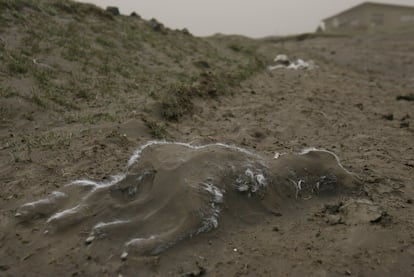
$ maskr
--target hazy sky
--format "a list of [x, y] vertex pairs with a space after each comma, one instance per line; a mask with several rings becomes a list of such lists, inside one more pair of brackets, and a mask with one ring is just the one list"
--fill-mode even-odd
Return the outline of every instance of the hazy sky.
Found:
[[[93, 3], [99, 6], [118, 6], [122, 14], [130, 14], [133, 10], [146, 19], [155, 18], [170, 28], [188, 28], [194, 35], [204, 36], [216, 33], [233, 34], [241, 34], [253, 37], [261, 37], [271, 35], [282, 35], [305, 32], [314, 31], [321, 20], [343, 10], [363, 2], [359, 0], [135, 0], [111, 0], [79, 0], [77, 1]], [[414, 5], [414, 0], [375, 0], [379, 2], [397, 4]]]

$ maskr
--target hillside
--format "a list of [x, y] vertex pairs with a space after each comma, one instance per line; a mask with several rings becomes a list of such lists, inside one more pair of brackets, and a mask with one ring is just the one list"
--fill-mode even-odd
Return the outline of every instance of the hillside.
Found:
[[[43, 276], [48, 275], [79, 276], [321, 276], [409, 276], [413, 274], [414, 246], [413, 189], [414, 169], [413, 110], [414, 32], [408, 29], [390, 34], [375, 34], [344, 37], [314, 34], [256, 40], [240, 36], [217, 35], [205, 38], [195, 37], [186, 30], [171, 30], [155, 19], [145, 20], [138, 15], [119, 15], [92, 5], [63, 0], [0, 0], [0, 177], [0, 276]], [[307, 147], [316, 147], [337, 154], [345, 169], [358, 177], [358, 190], [351, 192], [339, 189], [331, 195], [297, 195], [302, 182], [295, 182], [296, 196], [281, 189], [269, 211], [260, 206], [268, 194], [242, 198], [225, 188], [224, 202], [207, 202], [222, 207], [223, 216], [218, 218], [218, 228], [189, 237], [180, 237], [163, 252], [156, 255], [124, 254], [117, 244], [132, 228], [121, 228], [114, 238], [91, 238], [89, 231], [98, 217], [124, 209], [129, 217], [135, 214], [122, 203], [85, 198], [88, 189], [66, 193], [75, 196], [68, 201], [75, 206], [85, 200], [89, 206], [83, 213], [87, 217], [81, 225], [71, 224], [61, 232], [46, 233], [48, 211], [42, 211], [28, 221], [15, 216], [21, 206], [68, 189], [66, 185], [75, 180], [108, 188], [101, 198], [125, 199], [116, 193], [128, 191], [128, 180], [137, 179], [133, 170], [154, 167], [141, 176], [161, 174], [171, 173], [171, 177], [151, 177], [154, 186], [169, 185], [162, 197], [180, 192], [184, 197], [167, 203], [159, 202], [153, 189], [141, 208], [148, 213], [136, 222], [156, 214], [160, 218], [146, 226], [134, 225], [138, 229], [147, 229], [148, 237], [172, 218], [179, 221], [181, 213], [198, 204], [199, 194], [191, 198], [191, 188], [173, 190], [183, 180], [212, 179], [221, 165], [261, 163], [220, 149], [200, 153], [195, 146], [211, 144], [258, 156], [279, 174], [290, 170], [275, 163], [276, 157], [293, 156]], [[131, 168], [127, 164], [135, 150], [153, 139], [189, 143], [195, 152], [180, 149], [186, 144], [148, 148], [143, 157], [144, 163]], [[293, 59], [313, 60], [316, 67], [310, 70], [266, 69], [278, 54], [287, 54]], [[121, 171], [132, 175], [119, 184], [118, 192], [108, 185]], [[274, 185], [293, 184], [286, 178]], [[316, 163], [308, 163], [306, 167], [320, 169]], [[322, 165], [329, 169], [335, 162], [329, 161]], [[226, 172], [222, 180], [228, 180], [231, 173]], [[185, 169], [177, 173], [180, 164]]]
[[[207, 74], [212, 87], [218, 94], [222, 93], [226, 86], [235, 84], [256, 70], [260, 62], [252, 55], [254, 48], [234, 48], [232, 52], [230, 44], [228, 51], [221, 51], [214, 45], [205, 40], [194, 37], [186, 31], [170, 30], [155, 20], [145, 21], [136, 16], [114, 16], [94, 6], [66, 1], [1, 1], [2, 49], [2, 78], [7, 78], [7, 82], [2, 82], [2, 96], [21, 99], [28, 108], [14, 115], [15, 110], [9, 106], [13, 110], [9, 116], [15, 117], [32, 118], [34, 114], [48, 114], [48, 118], [55, 112], [58, 121], [68, 123], [85, 122], [89, 119], [101, 121], [120, 113], [125, 117], [139, 105], [147, 105], [143, 98], [157, 98], [161, 101], [173, 84], [178, 89], [191, 85]], [[73, 115], [91, 105], [94, 110], [87, 114]], [[36, 113], [39, 109], [44, 113]]]

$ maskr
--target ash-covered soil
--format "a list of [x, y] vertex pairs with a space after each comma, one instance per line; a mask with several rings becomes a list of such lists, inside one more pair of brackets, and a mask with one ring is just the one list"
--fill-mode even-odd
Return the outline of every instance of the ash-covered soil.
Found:
[[[237, 36], [195, 37], [185, 31], [167, 29], [156, 21], [148, 21], [135, 17], [115, 16], [93, 6], [66, 1], [14, 1], [0, 0], [0, 174], [0, 276], [322, 276], [412, 276], [414, 272], [414, 138], [413, 134], [414, 50], [414, 31], [401, 30], [392, 34], [374, 34], [349, 37], [317, 37], [299, 41], [275, 39], [254, 40]], [[131, 183], [123, 182], [87, 203], [81, 223], [44, 233], [48, 226], [48, 215], [80, 203], [90, 187], [85, 186], [82, 194], [76, 189], [69, 203], [27, 217], [15, 216], [24, 204], [47, 198], [53, 191], [66, 191], [68, 183], [77, 180], [89, 180], [96, 184], [107, 184], [111, 176], [124, 172], [129, 158], [138, 147], [154, 139], [182, 142], [197, 145], [220, 143], [237, 146], [261, 157], [269, 163], [280, 161], [308, 147], [328, 150], [339, 157], [344, 168], [357, 176], [357, 190], [341, 191], [325, 196], [313, 192], [296, 195], [297, 187], [289, 186], [290, 174], [281, 179], [288, 189], [275, 192], [276, 207], [262, 206], [263, 195], [249, 197], [241, 192], [223, 194], [217, 228], [181, 240], [157, 253], [130, 251], [122, 257], [126, 238], [132, 238], [139, 232], [150, 238], [152, 229], [176, 230], [181, 217], [188, 218], [191, 226], [183, 225], [186, 230], [193, 226], [191, 211], [212, 203], [211, 195], [186, 193], [186, 186], [162, 190], [165, 183], [176, 183], [185, 178], [205, 183], [209, 177], [224, 180], [223, 185], [232, 188], [239, 173], [243, 175], [247, 168], [240, 166], [246, 154], [216, 153], [189, 154], [185, 151], [162, 151], [143, 157], [144, 165], [138, 169], [159, 167], [144, 183], [145, 200], [140, 211], [139, 189], [130, 197]], [[130, 217], [135, 214], [126, 208], [128, 200], [138, 205], [132, 205], [142, 225], [110, 229], [111, 237], [102, 238], [90, 231], [97, 223], [116, 219], [123, 208]], [[266, 70], [277, 54], [286, 54], [293, 59], [313, 60], [317, 67], [311, 70]], [[168, 177], [171, 160], [186, 165]], [[218, 169], [233, 162], [236, 171], [223, 171]], [[169, 191], [175, 191], [178, 202], [171, 198]], [[151, 208], [162, 218], [151, 217]], [[276, 176], [284, 172], [270, 172]]]

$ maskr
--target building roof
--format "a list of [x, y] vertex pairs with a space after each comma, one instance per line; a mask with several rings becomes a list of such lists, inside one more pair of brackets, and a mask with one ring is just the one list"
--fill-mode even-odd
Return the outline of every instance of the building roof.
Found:
[[326, 21], [341, 15], [350, 11], [358, 9], [363, 6], [369, 5], [382, 6], [390, 7], [405, 8], [414, 9], [414, 6], [403, 5], [395, 4], [378, 3], [374, 2], [365, 2], [358, 5], [352, 7], [334, 15], [324, 19], [321, 21]]

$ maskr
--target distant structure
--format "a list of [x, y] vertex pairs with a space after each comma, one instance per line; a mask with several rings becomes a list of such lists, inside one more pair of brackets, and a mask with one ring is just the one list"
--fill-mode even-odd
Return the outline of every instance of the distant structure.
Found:
[[369, 2], [365, 2], [328, 18], [324, 19], [323, 22], [325, 32], [345, 33], [352, 32], [366, 32], [380, 30], [392, 30], [398, 28], [409, 26], [414, 26], [414, 6], [406, 6], [400, 5]]

